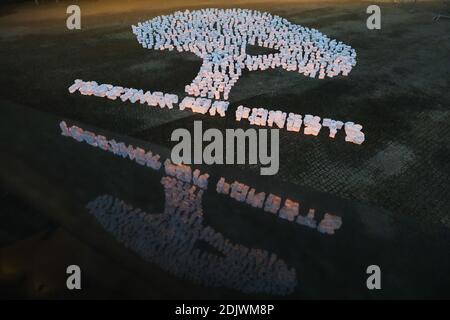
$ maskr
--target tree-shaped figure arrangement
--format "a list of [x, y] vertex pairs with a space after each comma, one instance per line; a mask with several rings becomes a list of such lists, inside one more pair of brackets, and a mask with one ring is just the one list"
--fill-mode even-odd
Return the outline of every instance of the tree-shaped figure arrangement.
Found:
[[[321, 79], [336, 76], [340, 74], [346, 76], [356, 64], [356, 51], [349, 46], [330, 38], [316, 30], [293, 24], [284, 18], [268, 13], [245, 9], [204, 9], [192, 11], [178, 11], [170, 15], [159, 16], [132, 27], [139, 43], [145, 48], [157, 50], [176, 50], [180, 52], [186, 51], [191, 52], [204, 59], [200, 71], [191, 84], [186, 86], [185, 90], [190, 95], [227, 100], [231, 89], [245, 70], [253, 71], [280, 67], [289, 71], [296, 71], [312, 78], [317, 77]], [[247, 45], [255, 45], [279, 51], [266, 55], [247, 55]]]

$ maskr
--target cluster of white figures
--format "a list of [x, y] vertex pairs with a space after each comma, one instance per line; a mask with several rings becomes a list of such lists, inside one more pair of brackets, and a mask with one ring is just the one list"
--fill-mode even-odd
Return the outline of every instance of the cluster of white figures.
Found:
[[[268, 213], [277, 215], [279, 218], [311, 228], [316, 229], [321, 233], [332, 235], [342, 226], [342, 218], [326, 212], [322, 218], [318, 223], [315, 209], [310, 207], [306, 215], [300, 215], [300, 202], [287, 198], [283, 200], [281, 196], [274, 194], [256, 190], [250, 186], [238, 181], [230, 183], [226, 181], [224, 177], [221, 177], [215, 186], [217, 193], [229, 196], [233, 200], [244, 203], [255, 208], [261, 209]], [[64, 121], [60, 121], [61, 135], [72, 138], [79, 142], [84, 142], [90, 145], [112, 153], [116, 155], [136, 162], [137, 164], [148, 167], [156, 171], [162, 169], [162, 164], [160, 159], [160, 155], [144, 149], [116, 141], [75, 126], [68, 127]], [[191, 184], [203, 190], [207, 190], [210, 175], [207, 173], [202, 173], [197, 169], [192, 170], [190, 166], [173, 164], [169, 159], [165, 159], [163, 167], [166, 175], [174, 177], [182, 182]]]
[[60, 122], [61, 135], [72, 138], [79, 142], [84, 142], [94, 147], [100, 148], [102, 150], [111, 152], [115, 155], [135, 161], [138, 165], [146, 166], [154, 170], [158, 170], [161, 168], [160, 155], [154, 154], [150, 151], [146, 151], [141, 148], [126, 144], [122, 142], [118, 142], [113, 139], [108, 139], [104, 136], [95, 134], [95, 133], [85, 130], [76, 126], [72, 126], [68, 127], [65, 121]]
[[238, 202], [245, 203], [255, 208], [263, 209], [265, 212], [277, 215], [279, 218], [284, 219], [290, 222], [295, 222], [299, 224], [313, 229], [317, 229], [319, 232], [331, 235], [335, 234], [335, 230], [340, 229], [342, 222], [342, 218], [338, 216], [329, 213], [325, 213], [319, 223], [317, 221], [316, 210], [310, 207], [306, 215], [300, 215], [300, 202], [288, 198], [284, 199], [278, 195], [270, 193], [268, 195], [263, 191], [259, 191], [246, 184], [235, 181], [229, 184], [222, 176], [219, 180], [216, 186], [217, 193], [227, 195]]
[[[263, 293], [277, 295], [287, 295], [295, 289], [297, 282], [296, 271], [273, 253], [263, 250], [232, 243], [221, 234], [203, 223], [202, 196], [208, 189], [209, 174], [194, 170], [189, 166], [172, 164], [167, 158], [162, 165], [158, 154], [102, 136], [75, 126], [68, 126], [63, 120], [60, 125], [62, 135], [130, 160], [156, 171], [163, 169], [164, 173], [161, 183], [165, 192], [165, 203], [164, 212], [157, 214], [145, 212], [111, 196], [100, 196], [86, 205], [88, 209], [104, 227], [126, 246], [136, 252], [149, 262], [155, 263], [165, 270], [198, 284], [236, 289], [246, 293]], [[299, 215], [300, 205], [297, 201], [261, 191], [238, 181], [229, 183], [222, 176], [214, 186], [218, 194], [226, 195], [237, 201], [265, 211], [287, 221], [315, 229], [324, 234], [333, 235], [342, 225], [342, 218], [325, 212], [321, 221], [317, 222], [314, 209], [310, 208], [306, 215]], [[205, 242], [220, 254], [202, 250], [198, 246], [199, 242]]]
[[[165, 191], [165, 207], [163, 213], [148, 213], [107, 195], [99, 197], [87, 204], [87, 208], [103, 226], [107, 231], [112, 233], [119, 241], [148, 261], [177, 276], [189, 280], [196, 284], [214, 287], [221, 287], [239, 290], [245, 293], [262, 293], [276, 295], [286, 295], [292, 292], [297, 284], [295, 268], [289, 268], [284, 261], [278, 258], [276, 254], [260, 249], [244, 247], [244, 245], [232, 243], [221, 234], [203, 223], [202, 204], [203, 189], [169, 176], [164, 176], [161, 181]], [[198, 246], [200, 241], [210, 246], [214, 250], [203, 250]]]
[[[123, 102], [137, 103], [154, 107], [173, 109], [177, 103], [180, 110], [190, 110], [195, 113], [225, 116], [229, 106], [229, 101], [217, 101], [201, 97], [194, 97], [186, 96], [179, 104], [179, 97], [174, 94], [170, 94], [156, 91], [156, 92], [145, 91], [141, 89], [128, 88], [106, 84], [99, 84], [94, 81], [85, 81], [78, 79], [68, 89], [70, 93], [80, 92], [82, 95], [102, 97], [112, 100], [120, 99]], [[303, 134], [317, 136], [323, 127], [328, 128], [330, 138], [334, 138], [338, 130], [344, 127], [345, 133], [345, 141], [357, 144], [363, 144], [365, 137], [361, 125], [350, 121], [344, 122], [327, 118], [321, 119], [321, 117], [307, 114], [303, 116], [295, 113], [288, 113], [278, 110], [270, 110], [263, 108], [250, 108], [239, 105], [235, 112], [235, 116], [236, 122], [246, 118], [251, 125], [270, 127], [286, 128], [287, 131], [296, 132], [300, 132], [303, 124]]]
[[[200, 71], [192, 83], [184, 87], [188, 95], [180, 101], [178, 95], [159, 92], [153, 92], [77, 79], [69, 88], [70, 93], [79, 92], [83, 95], [95, 96], [156, 107], [172, 109], [178, 104], [179, 109], [198, 113], [224, 117], [229, 106], [229, 93], [244, 71], [264, 70], [278, 67], [314, 78], [334, 77], [340, 74], [346, 76], [356, 64], [356, 51], [349, 46], [329, 38], [318, 31], [293, 24], [283, 18], [266, 13], [243, 9], [205, 9], [193, 11], [179, 11], [169, 15], [159, 16], [131, 28], [144, 48], [163, 50], [189, 51], [204, 59]], [[165, 169], [161, 182], [165, 192], [165, 205], [163, 213], [147, 213], [109, 195], [101, 196], [87, 204], [87, 208], [103, 226], [121, 242], [149, 261], [174, 274], [197, 284], [235, 289], [248, 293], [259, 293], [285, 295], [293, 292], [297, 283], [296, 271], [273, 253], [233, 243], [212, 228], [204, 225], [202, 203], [203, 194], [208, 188], [209, 175], [182, 165], [174, 165], [167, 159], [163, 165], [158, 154], [101, 136], [74, 126], [68, 127], [64, 121], [59, 124], [63, 135], [131, 160], [155, 170]], [[299, 215], [300, 203], [271, 193], [267, 194], [238, 181], [228, 182], [222, 177], [214, 185], [216, 192], [294, 223], [316, 229], [321, 233], [332, 235], [342, 224], [341, 217], [326, 213], [317, 221], [315, 209], [310, 208], [305, 215]], [[334, 138], [338, 130], [344, 128], [347, 142], [362, 144], [365, 138], [361, 125], [310, 115], [304, 115], [262, 108], [248, 108], [241, 105], [236, 108], [235, 115], [236, 122], [245, 119], [252, 125], [285, 128], [289, 131], [300, 132], [302, 128], [305, 135], [318, 135], [322, 127], [329, 128], [329, 137]], [[274, 54], [252, 56], [246, 53], [248, 44], [278, 50]], [[202, 250], [198, 242], [206, 243], [215, 250]]]
[[[199, 73], [190, 85], [186, 86], [185, 90], [189, 95], [228, 100], [230, 90], [242, 74], [243, 70], [263, 70], [280, 67], [289, 71], [295, 71], [309, 77], [322, 79], [336, 76], [340, 74], [346, 76], [356, 64], [356, 54], [355, 50], [339, 41], [333, 40], [316, 30], [294, 24], [283, 18], [269, 13], [245, 9], [210, 9], [178, 11], [172, 14], [157, 17], [132, 27], [133, 32], [137, 37], [138, 42], [145, 48], [160, 50], [176, 50], [180, 52], [186, 51], [191, 52], [204, 60]], [[277, 53], [253, 56], [246, 53], [247, 44], [278, 50]]]
[[264, 126], [284, 128], [286, 124], [286, 131], [300, 132], [303, 123], [304, 128], [303, 133], [306, 135], [310, 135], [317, 136], [323, 126], [329, 129], [329, 137], [334, 139], [338, 130], [340, 130], [344, 126], [346, 136], [345, 141], [357, 144], [362, 144], [366, 138], [362, 131], [362, 126], [350, 121], [345, 123], [341, 121], [327, 118], [321, 119], [320, 117], [307, 114], [303, 117], [299, 114], [293, 113], [286, 114], [288, 113], [278, 110], [268, 110], [264, 108], [250, 108], [240, 105], [236, 111], [236, 121], [240, 121], [243, 119], [247, 119], [251, 125]]
[[[244, 203], [255, 208], [261, 209], [268, 213], [276, 215], [280, 218], [292, 222], [311, 228], [316, 229], [321, 233], [332, 235], [342, 226], [342, 218], [326, 212], [320, 222], [317, 222], [316, 210], [310, 207], [306, 215], [300, 215], [300, 202], [288, 198], [284, 199], [280, 196], [262, 191], [258, 191], [250, 186], [236, 180], [232, 182], [227, 182], [225, 178], [221, 177], [216, 185], [216, 193], [226, 195], [238, 202]], [[209, 173], [201, 174], [197, 168], [193, 172], [191, 167], [186, 165], [174, 164], [167, 158], [164, 164], [165, 174], [172, 176], [185, 183], [191, 183], [197, 187], [207, 190], [208, 185]]]

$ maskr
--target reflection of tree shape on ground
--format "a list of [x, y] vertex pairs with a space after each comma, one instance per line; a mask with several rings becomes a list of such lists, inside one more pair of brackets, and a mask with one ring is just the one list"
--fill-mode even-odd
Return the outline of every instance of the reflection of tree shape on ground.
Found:
[[[280, 259], [273, 253], [259, 249], [250, 249], [238, 244], [234, 244], [208, 226], [203, 226], [202, 209], [202, 200], [203, 190], [194, 185], [180, 181], [173, 177], [165, 176], [161, 181], [165, 190], [165, 208], [163, 214], [150, 214], [107, 195], [101, 196], [90, 202], [87, 207], [105, 229], [115, 235], [118, 240], [148, 261], [157, 264], [163, 269], [176, 275], [202, 285], [235, 289], [248, 293], [261, 293], [283, 295], [291, 293], [296, 285], [296, 273], [294, 269], [289, 269], [284, 261]], [[207, 248], [203, 250], [197, 247], [203, 243]]]

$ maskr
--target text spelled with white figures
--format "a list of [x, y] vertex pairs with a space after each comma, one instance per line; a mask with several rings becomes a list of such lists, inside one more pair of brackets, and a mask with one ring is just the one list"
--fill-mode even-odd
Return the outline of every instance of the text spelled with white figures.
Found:
[[[118, 86], [114, 86], [110, 84], [99, 84], [94, 81], [85, 81], [77, 79], [68, 89], [70, 93], [80, 92], [82, 95], [102, 97], [112, 100], [117, 100], [118, 98], [123, 102], [139, 103], [140, 105], [145, 106], [173, 109], [178, 103], [179, 110], [190, 110], [195, 113], [205, 114], [205, 115], [225, 117], [227, 111], [229, 107], [229, 101], [216, 101], [206, 98], [200, 97], [196, 98], [187, 96], [179, 103], [180, 99], [177, 95], [165, 93], [157, 91], [153, 92]], [[303, 125], [303, 135], [313, 136], [317, 136], [323, 127], [329, 128], [329, 137], [334, 139], [337, 132], [343, 128], [345, 131], [345, 141], [360, 145], [365, 141], [365, 135], [362, 131], [362, 125], [349, 121], [345, 122], [328, 118], [323, 118], [307, 114], [303, 116], [295, 113], [288, 113], [278, 110], [270, 110], [263, 108], [250, 108], [239, 105], [235, 112], [235, 120], [240, 121], [246, 118], [251, 125], [270, 128], [275, 127], [282, 129], [286, 128], [287, 131], [301, 133]]]

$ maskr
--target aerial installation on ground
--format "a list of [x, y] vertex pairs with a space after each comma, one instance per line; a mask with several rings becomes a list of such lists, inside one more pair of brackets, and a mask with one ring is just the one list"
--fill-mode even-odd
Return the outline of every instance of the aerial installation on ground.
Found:
[[[316, 30], [291, 23], [284, 18], [268, 13], [245, 9], [204, 9], [192, 11], [178, 11], [170, 15], [158, 16], [131, 28], [138, 41], [144, 48], [184, 52], [192, 52], [204, 60], [198, 74], [185, 90], [188, 95], [181, 100], [174, 94], [116, 86], [78, 79], [69, 87], [70, 94], [78, 91], [84, 95], [93, 95], [114, 100], [119, 98], [124, 102], [128, 101], [171, 109], [178, 103], [180, 111], [188, 109], [195, 113], [225, 116], [229, 103], [229, 94], [244, 70], [253, 71], [279, 67], [289, 71], [295, 71], [309, 77], [322, 79], [339, 75], [347, 76], [356, 64], [356, 51], [349, 46], [330, 38]], [[285, 128], [289, 131], [300, 132], [303, 124], [305, 135], [317, 136], [323, 126], [329, 128], [329, 137], [334, 138], [338, 130], [345, 129], [345, 141], [356, 144], [361, 144], [366, 140], [361, 125], [351, 121], [341, 121], [309, 114], [303, 115], [258, 107], [250, 108], [240, 105], [236, 110], [236, 122], [246, 118], [251, 125]], [[248, 44], [278, 50], [277, 53], [253, 56], [246, 53]]]
[[[178, 11], [170, 15], [159, 16], [132, 27], [139, 43], [145, 48], [160, 50], [176, 50], [180, 52], [186, 51], [191, 52], [204, 59], [200, 71], [191, 84], [186, 86], [185, 90], [189, 95], [228, 100], [230, 91], [245, 69], [250, 71], [281, 67], [289, 71], [296, 71], [312, 78], [334, 77], [340, 74], [346, 76], [356, 64], [356, 51], [349, 46], [330, 38], [316, 30], [294, 24], [283, 18], [269, 13], [245, 9], [204, 9], [192, 11]], [[248, 44], [279, 50], [278, 53], [253, 56], [246, 53]]]

